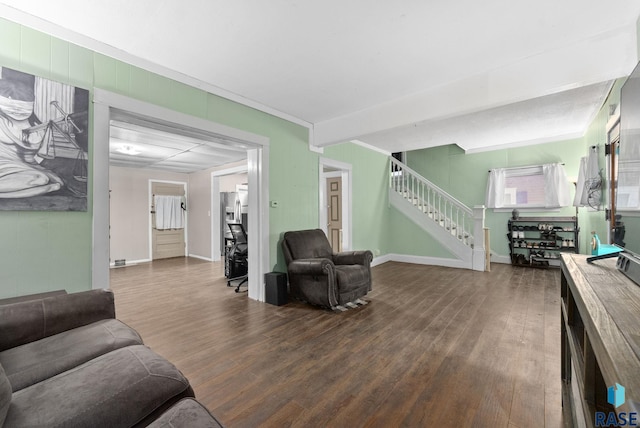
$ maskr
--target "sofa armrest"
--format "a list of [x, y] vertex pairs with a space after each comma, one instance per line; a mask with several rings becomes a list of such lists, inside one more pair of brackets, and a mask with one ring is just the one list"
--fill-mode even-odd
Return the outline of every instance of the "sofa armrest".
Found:
[[330, 259], [324, 258], [318, 258], [314, 259], [298, 259], [290, 262], [287, 268], [289, 275], [326, 275], [334, 269], [334, 264]]
[[65, 331], [95, 322], [104, 319], [115, 318], [115, 308], [113, 292], [101, 289], [56, 296], [10, 304], [0, 306], [0, 351], [8, 349], [38, 340]]
[[372, 252], [368, 250], [364, 250], [360, 251], [354, 251], [342, 252], [335, 254], [333, 260], [336, 265], [363, 265], [367, 266], [370, 265], [373, 258]]

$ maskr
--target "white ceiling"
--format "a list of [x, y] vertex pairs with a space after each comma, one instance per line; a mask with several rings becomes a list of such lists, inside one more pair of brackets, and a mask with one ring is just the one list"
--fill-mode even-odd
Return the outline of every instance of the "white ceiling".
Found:
[[110, 165], [125, 167], [145, 168], [184, 173], [189, 173], [246, 159], [246, 147], [238, 146], [230, 142], [213, 138], [207, 138], [203, 135], [195, 137], [186, 135], [175, 129], [169, 129], [161, 130], [159, 126], [146, 123], [139, 123], [129, 118], [123, 121], [117, 120], [112, 120], [110, 126]]
[[469, 152], [544, 142], [582, 135], [604, 101], [613, 79], [629, 75], [637, 61], [637, 24], [640, 8], [638, 0], [541, 0], [529, 3], [506, 0], [410, 1], [331, 0], [319, 1], [274, 0], [266, 1], [174, 0], [98, 1], [72, 0], [0, 0], [0, 15], [4, 17], [161, 74], [309, 127], [313, 145], [323, 146], [355, 139], [390, 152], [455, 143]]

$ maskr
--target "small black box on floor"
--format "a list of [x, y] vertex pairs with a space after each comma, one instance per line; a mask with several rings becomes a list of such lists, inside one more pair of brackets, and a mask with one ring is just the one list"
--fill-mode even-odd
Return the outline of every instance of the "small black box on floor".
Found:
[[265, 273], [266, 302], [278, 306], [286, 304], [288, 300], [287, 281], [287, 277], [285, 273], [275, 272]]

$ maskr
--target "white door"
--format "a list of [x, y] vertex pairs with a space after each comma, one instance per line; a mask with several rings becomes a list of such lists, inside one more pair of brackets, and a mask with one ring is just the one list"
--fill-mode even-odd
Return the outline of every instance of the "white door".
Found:
[[342, 181], [341, 177], [336, 177], [332, 178], [327, 178], [327, 218], [328, 222], [327, 227], [327, 235], [331, 244], [332, 249], [336, 252], [342, 251]]
[[152, 182], [152, 203], [151, 212], [152, 216], [151, 223], [152, 245], [152, 260], [176, 257], [185, 257], [185, 228], [175, 229], [163, 229], [161, 230], [156, 228], [156, 209], [153, 196], [158, 195], [167, 195], [185, 197], [185, 192], [184, 185], [180, 184], [159, 182]]

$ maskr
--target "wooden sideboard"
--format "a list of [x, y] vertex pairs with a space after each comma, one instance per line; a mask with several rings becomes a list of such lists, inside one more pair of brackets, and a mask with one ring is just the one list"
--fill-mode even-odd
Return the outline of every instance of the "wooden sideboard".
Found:
[[[619, 418], [629, 418], [630, 414], [640, 412], [640, 287], [617, 270], [615, 258], [599, 260], [587, 264], [587, 256], [578, 254], [561, 254], [561, 330], [563, 398], [564, 417], [570, 427], [595, 427], [597, 412], [609, 413], [614, 411]], [[626, 402], [617, 408], [608, 403], [607, 389], [617, 384], [625, 388]]]

